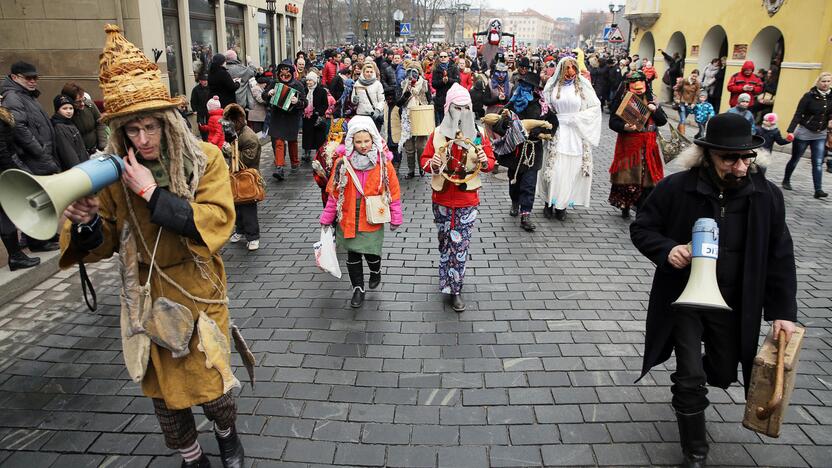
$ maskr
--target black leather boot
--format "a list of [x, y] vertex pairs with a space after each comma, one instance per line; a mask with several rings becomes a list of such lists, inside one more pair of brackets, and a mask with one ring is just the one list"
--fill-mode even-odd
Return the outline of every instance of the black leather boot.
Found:
[[183, 461], [181, 467], [184, 468], [210, 468], [211, 466], [210, 462], [206, 455], [203, 453], [200, 458], [196, 460], [191, 462]]
[[244, 468], [244, 461], [245, 459], [243, 447], [235, 428], [232, 428], [231, 434], [227, 437], [221, 437], [215, 434], [220, 451], [220, 455], [224, 468]]
[[512, 203], [511, 206], [509, 213], [510, 216], [514, 217], [518, 216], [519, 212], [519, 204], [515, 203]]
[[353, 294], [349, 305], [353, 308], [359, 308], [363, 304], [365, 297], [365, 292], [363, 287], [359, 286], [355, 286], [353, 289]]
[[536, 227], [531, 218], [530, 213], [525, 213], [521, 215], [521, 227], [528, 232], [535, 232]]
[[543, 210], [543, 214], [545, 218], [549, 219], [553, 218], [554, 214], [553, 208], [551, 205], [545, 204]]
[[554, 217], [559, 220], [561, 221], [565, 221], [566, 217], [566, 209], [554, 209]]
[[682, 467], [687, 468], [702, 468], [706, 467], [706, 460], [709, 448], [706, 436], [705, 421], [704, 411], [692, 414], [687, 414], [676, 412], [682, 450], [684, 458], [682, 463]]
[[466, 307], [464, 302], [461, 296], [461, 292], [457, 294], [453, 294], [451, 298], [451, 305], [454, 311], [458, 313], [464, 312]]
[[631, 217], [630, 208], [622, 208], [621, 211], [621, 217], [624, 219], [628, 219]]
[[36, 266], [40, 264], [40, 258], [34, 257], [30, 257], [25, 254], [21, 251], [20, 251], [9, 254], [8, 264], [10, 271], [15, 271], [19, 269], [31, 268]]
[[368, 257], [367, 261], [370, 272], [369, 277], [368, 285], [370, 289], [376, 289], [379, 285], [381, 281], [381, 260], [370, 261]]

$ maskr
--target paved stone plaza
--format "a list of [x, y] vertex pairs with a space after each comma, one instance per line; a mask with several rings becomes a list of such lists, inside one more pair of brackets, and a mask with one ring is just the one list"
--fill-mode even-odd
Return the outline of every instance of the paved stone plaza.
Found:
[[[279, 184], [271, 178], [271, 152], [264, 153], [263, 167], [268, 180], [268, 200], [261, 205], [262, 248], [250, 254], [242, 243], [225, 248], [232, 316], [258, 357], [256, 390], [250, 387], [241, 367], [238, 428], [253, 466], [486, 466], [672, 465], [681, 461], [675, 418], [669, 403], [672, 360], [635, 384], [641, 364], [645, 311], [654, 267], [630, 244], [628, 226], [606, 202], [614, 134], [606, 128], [595, 157], [592, 209], [571, 211], [566, 222], [544, 219], [536, 209], [537, 233], [526, 234], [508, 214], [507, 181], [487, 176], [464, 292], [469, 310], [458, 316], [437, 293], [437, 259], [427, 179], [402, 181], [405, 223], [399, 231], [386, 234], [382, 287], [369, 293], [362, 309], [349, 309], [350, 288], [345, 269], [341, 281], [317, 270], [311, 248], [319, 236], [320, 193], [306, 170]], [[118, 323], [119, 281], [114, 261], [91, 268], [101, 307], [90, 314], [83, 304], [76, 270], [61, 272], [0, 309], [0, 462], [4, 467], [179, 466], [181, 458], [165, 447], [150, 402], [128, 377], [122, 362]], [[798, 263], [800, 323], [808, 329], [787, 421], [779, 440], [762, 437], [741, 427], [744, 399], [741, 386], [708, 392], [713, 405], [707, 410], [712, 465], [832, 467], [832, 203], [813, 199], [808, 159], [803, 160], [793, 180], [796, 190], [785, 194]], [[200, 442], [212, 456], [218, 451], [206, 419], [199, 414]], [[778, 181], [788, 156], [777, 152], [768, 175]]]

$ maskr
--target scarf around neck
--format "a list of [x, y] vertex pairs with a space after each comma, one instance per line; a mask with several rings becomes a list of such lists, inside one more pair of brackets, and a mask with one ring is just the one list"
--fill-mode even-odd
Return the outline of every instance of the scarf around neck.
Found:
[[378, 80], [374, 77], [368, 80], [362, 77], [358, 80], [361, 85], [368, 87], [375, 83]]
[[350, 163], [355, 170], [364, 171], [372, 169], [378, 163], [379, 155], [378, 149], [373, 146], [367, 154], [362, 154], [355, 150], [350, 157]]
[[521, 113], [526, 109], [528, 105], [534, 98], [532, 86], [524, 82], [519, 82], [512, 95], [508, 103], [515, 109], [516, 113]]

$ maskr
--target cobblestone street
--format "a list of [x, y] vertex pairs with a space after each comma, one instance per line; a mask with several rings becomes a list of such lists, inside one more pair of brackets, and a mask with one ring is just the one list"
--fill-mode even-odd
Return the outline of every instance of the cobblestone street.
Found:
[[[627, 222], [606, 202], [615, 134], [605, 127], [595, 155], [592, 208], [571, 210], [565, 222], [544, 219], [536, 207], [537, 233], [527, 234], [508, 213], [507, 181], [487, 175], [465, 283], [466, 312], [456, 315], [438, 292], [436, 237], [427, 178], [402, 181], [404, 224], [396, 233], [386, 232], [381, 287], [368, 293], [362, 309], [349, 308], [350, 288], [345, 266], [340, 280], [317, 270], [311, 246], [319, 237], [320, 193], [306, 167], [280, 184], [272, 178], [271, 151], [264, 151], [262, 169], [267, 182], [267, 200], [260, 205], [261, 250], [248, 253], [243, 242], [224, 248], [233, 321], [240, 327], [258, 361], [256, 389], [250, 387], [243, 367], [235, 368], [240, 381], [238, 428], [252, 466], [548, 466], [673, 465], [682, 461], [669, 389], [673, 358], [635, 384], [641, 364], [646, 308], [654, 266], [632, 247]], [[122, 362], [118, 314], [120, 282], [115, 260], [89, 267], [100, 305], [96, 313], [86, 311], [76, 269], [62, 272], [0, 308], [0, 459], [3, 467], [180, 466], [181, 457], [165, 447], [150, 401], [129, 378]], [[787, 215], [797, 254], [799, 321], [807, 328], [796, 385], [780, 439], [764, 438], [740, 426], [745, 402], [741, 385], [709, 390], [708, 429], [712, 442], [709, 463], [714, 466], [831, 466], [832, 456], [832, 202], [813, 199], [809, 161], [802, 160], [792, 180], [795, 191], [786, 193]], [[200, 442], [218, 467], [217, 446], [207, 420], [199, 414]], [[788, 155], [775, 152], [768, 176], [779, 182]]]

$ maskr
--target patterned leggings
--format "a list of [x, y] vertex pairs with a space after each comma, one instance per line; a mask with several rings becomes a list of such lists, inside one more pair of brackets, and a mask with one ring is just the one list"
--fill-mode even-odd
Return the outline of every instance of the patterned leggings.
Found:
[[440, 254], [439, 273], [439, 284], [441, 292], [449, 294], [459, 294], [462, 289], [465, 271], [465, 265], [473, 229], [478, 212], [477, 207], [451, 208], [433, 203], [433, 212], [438, 231], [439, 249]]
[[[171, 449], [182, 449], [190, 446], [197, 440], [197, 431], [193, 414], [191, 409], [172, 410], [168, 408], [163, 400], [153, 398], [153, 403], [155, 412], [165, 439], [166, 446]], [[235, 426], [237, 407], [234, 399], [230, 392], [214, 400], [201, 405], [207, 419], [214, 422], [218, 428], [224, 430]]]

